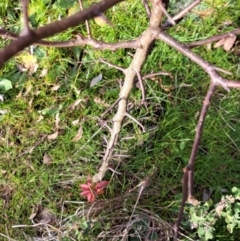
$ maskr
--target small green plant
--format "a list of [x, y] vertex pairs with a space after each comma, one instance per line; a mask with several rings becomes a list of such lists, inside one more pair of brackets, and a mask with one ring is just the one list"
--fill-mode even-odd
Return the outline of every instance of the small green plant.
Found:
[[190, 220], [191, 228], [195, 228], [197, 230], [197, 234], [200, 240], [207, 240], [216, 239], [220, 236], [226, 238], [230, 240], [236, 236], [240, 227], [240, 189], [236, 187], [232, 187], [232, 195], [226, 195], [222, 196], [221, 201], [214, 205], [213, 204], [212, 199], [200, 205], [194, 207], [193, 205], [189, 210], [190, 214]]

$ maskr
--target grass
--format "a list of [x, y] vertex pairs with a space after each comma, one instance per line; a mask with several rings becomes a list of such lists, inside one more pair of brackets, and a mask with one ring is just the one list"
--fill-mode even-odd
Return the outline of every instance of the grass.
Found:
[[[107, 191], [97, 202], [89, 220], [86, 213], [90, 206], [85, 202], [85, 213], [82, 208], [85, 201], [80, 195], [79, 184], [85, 182], [87, 176], [95, 173], [101, 161], [109, 134], [108, 129], [100, 129], [97, 118], [118, 98], [119, 82], [123, 77], [121, 73], [102, 64], [97, 59], [101, 57], [116, 65], [127, 67], [131, 60], [131, 50], [103, 51], [96, 51], [89, 47], [61, 48], [33, 47], [33, 56], [39, 66], [36, 72], [21, 71], [21, 66], [26, 68], [26, 59], [29, 54], [29, 49], [12, 59], [0, 70], [1, 78], [10, 79], [14, 88], [4, 93], [4, 102], [0, 103], [0, 109], [8, 112], [0, 116], [0, 152], [1, 156], [0, 171], [0, 234], [18, 240], [22, 240], [43, 234], [39, 227], [12, 228], [13, 225], [32, 225], [31, 217], [39, 221], [42, 207], [49, 211], [56, 220], [49, 223], [57, 229], [65, 230], [69, 238], [64, 240], [93, 240], [103, 231], [117, 234], [124, 229], [124, 216], [130, 216], [137, 197], [137, 192], [128, 193], [146, 176], [147, 171], [154, 165], [158, 167], [158, 172], [141, 198], [136, 213], [145, 224], [156, 215], [161, 218], [152, 222], [161, 223], [166, 227], [175, 220], [181, 196], [181, 187], [182, 169], [188, 161], [195, 132], [197, 118], [209, 81], [204, 72], [186, 58], [163, 43], [157, 41], [143, 68], [143, 74], [162, 71], [170, 72], [173, 77], [161, 76], [153, 81], [146, 79], [147, 99], [147, 110], [140, 106], [141, 94], [138, 89], [134, 89], [129, 100], [129, 112], [148, 129], [154, 130], [143, 134], [138, 126], [130, 119], [125, 120], [112, 163], [112, 167], [119, 166], [117, 170], [121, 175], [114, 175]], [[221, 189], [231, 190], [233, 186], [239, 187], [239, 100], [239, 91], [232, 91], [228, 94], [220, 88], [213, 99], [205, 125], [202, 141], [197, 159], [195, 177], [195, 190], [197, 198], [201, 201], [204, 189], [213, 188], [214, 192], [211, 197], [216, 203], [222, 196]], [[217, 13], [203, 18], [192, 14], [178, 26], [169, 31], [173, 36], [184, 42], [192, 41], [234, 29], [239, 18], [237, 3], [228, 3], [225, 8], [218, 9], [218, 4], [227, 4], [222, 0], [211, 6], [209, 1], [204, 1], [205, 7], [212, 8]], [[101, 28], [91, 21], [92, 35], [100, 40], [111, 42], [136, 38], [147, 26], [144, 10], [138, 1], [125, 1], [106, 13], [116, 27]], [[34, 28], [68, 15], [63, 1], [56, 1], [52, 7], [47, 1], [39, 0], [30, 3], [30, 21]], [[209, 50], [203, 46], [193, 50], [209, 61], [233, 73], [233, 78], [239, 78], [237, 70], [240, 59], [231, 52], [224, 52], [222, 48]], [[21, 15], [18, 3], [2, 0], [0, 4], [1, 24], [7, 29], [17, 33], [21, 27]], [[78, 31], [83, 32], [86, 28], [82, 25], [77, 28], [52, 37], [52, 40], [69, 40]], [[102, 72], [103, 80], [97, 85], [90, 88], [90, 80]], [[81, 126], [83, 132], [82, 137], [76, 142], [72, 141]], [[233, 26], [224, 27], [222, 22], [232, 20]], [[160, 79], [165, 87], [176, 87], [170, 91], [160, 86]], [[49, 141], [48, 137], [58, 131], [58, 136]], [[60, 229], [59, 222], [63, 207], [63, 223]], [[111, 120], [115, 109], [107, 115], [106, 120]], [[1, 47], [10, 41], [3, 39], [0, 43]], [[178, 87], [182, 83], [192, 85], [187, 87]], [[82, 219], [75, 220], [73, 213], [77, 214]], [[48, 156], [50, 161], [44, 163], [44, 157]], [[111, 177], [110, 171], [106, 177], [108, 181]], [[136, 228], [141, 224], [135, 222]], [[117, 228], [116, 223], [123, 226]], [[82, 61], [78, 62], [81, 55]]]

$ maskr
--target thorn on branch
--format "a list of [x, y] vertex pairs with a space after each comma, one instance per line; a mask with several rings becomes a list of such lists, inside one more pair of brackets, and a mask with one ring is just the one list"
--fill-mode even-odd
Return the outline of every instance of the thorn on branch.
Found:
[[101, 58], [99, 58], [100, 62], [104, 63], [110, 67], [114, 68], [118, 70], [119, 70], [125, 74], [126, 74], [126, 69], [120, 67], [116, 65], [112, 64], [105, 60]]
[[128, 113], [126, 111], [124, 115], [131, 119], [141, 127], [144, 134], [146, 132], [145, 129], [145, 127], [138, 121], [132, 116]]

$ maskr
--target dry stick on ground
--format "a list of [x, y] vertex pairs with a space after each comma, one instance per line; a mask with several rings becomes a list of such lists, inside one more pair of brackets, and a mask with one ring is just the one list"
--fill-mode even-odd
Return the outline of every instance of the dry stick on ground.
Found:
[[103, 12], [115, 5], [124, 0], [104, 0], [100, 2], [87, 9], [80, 11], [73, 15], [69, 17], [49, 24], [45, 26], [41, 27], [36, 30], [31, 30], [30, 33], [19, 37], [19, 38], [8, 45], [4, 49], [0, 50], [0, 68], [7, 61], [19, 52], [25, 48], [44, 38], [51, 36], [64, 31], [71, 27], [75, 27], [87, 20], [91, 19], [99, 14], [99, 12]]
[[[195, 0], [183, 9], [177, 14], [173, 17], [172, 16], [172, 20], [175, 22], [173, 23], [178, 22], [188, 13], [203, 0]], [[166, 30], [167, 29], [173, 26], [173, 25], [169, 19], [164, 23], [163, 23], [161, 27]]]
[[[139, 48], [141, 47], [139, 42], [138, 39], [114, 43], [107, 43], [90, 38], [84, 37], [83, 35], [79, 34], [76, 37], [76, 39], [72, 39], [68, 41], [52, 41], [40, 40], [36, 42], [34, 42], [34, 45], [44, 46], [55, 47], [66, 47], [83, 46], [87, 45], [91, 46], [96, 49], [100, 49], [102, 50], [106, 49], [111, 50], [116, 50], [120, 48]], [[13, 33], [3, 28], [0, 28], [0, 36], [4, 37], [4, 38], [16, 40], [19, 38], [19, 35]]]
[[131, 91], [133, 87], [136, 75], [136, 71], [141, 72], [141, 68], [145, 60], [148, 53], [149, 47], [153, 42], [159, 32], [159, 26], [162, 20], [163, 14], [160, 7], [161, 0], [152, 0], [152, 9], [149, 26], [139, 39], [140, 43], [142, 43], [142, 49], [137, 49], [132, 61], [129, 67], [124, 71], [125, 75], [124, 83], [121, 89], [119, 97], [118, 108], [117, 112], [113, 118], [113, 125], [109, 142], [100, 168], [98, 172], [92, 178], [93, 182], [97, 182], [103, 179], [108, 168], [108, 164], [112, 156], [114, 147], [115, 147], [124, 117], [127, 111], [127, 100]]
[[[88, 40], [89, 39], [91, 39], [91, 32], [89, 22], [87, 19], [85, 22], [87, 33]], [[83, 10], [83, 7], [82, 0], [79, 0], [80, 9]]]
[[175, 239], [177, 239], [180, 225], [182, 218], [184, 210], [185, 202], [189, 201], [193, 204], [197, 204], [197, 201], [192, 197], [194, 196], [189, 196], [189, 192], [188, 188], [190, 188], [189, 183], [190, 181], [192, 186], [194, 180], [190, 180], [191, 177], [192, 179], [192, 175], [189, 173], [193, 174], [194, 167], [195, 163], [195, 160], [197, 153], [198, 148], [200, 141], [203, 128], [204, 121], [207, 113], [208, 108], [210, 104], [211, 98], [213, 95], [215, 88], [216, 90], [216, 85], [213, 83], [211, 83], [205, 98], [203, 102], [203, 105], [196, 130], [196, 132], [193, 146], [190, 158], [188, 165], [184, 168], [183, 173], [182, 195], [182, 199], [181, 204], [179, 211], [177, 220], [175, 225], [174, 226]]
[[210, 37], [206, 39], [193, 42], [192, 42], [188, 44], [184, 44], [190, 48], [192, 48], [203, 45], [214, 42], [218, 41], [224, 38], [231, 37], [231, 36], [240, 34], [240, 28], [238, 28], [234, 30], [227, 33], [214, 36]]
[[240, 81], [230, 81], [220, 76], [217, 71], [225, 72], [225, 71], [212, 65], [194, 53], [188, 48], [184, 45], [179, 42], [166, 33], [162, 31], [159, 35], [159, 39], [160, 39], [190, 59], [201, 67], [202, 67], [205, 72], [210, 76], [211, 83], [203, 104], [203, 107], [199, 119], [196, 131], [195, 139], [193, 145], [191, 154], [188, 165], [184, 170], [183, 185], [183, 194], [182, 201], [177, 221], [174, 228], [175, 234], [175, 241], [177, 239], [179, 228], [183, 213], [185, 202], [188, 201], [193, 204], [197, 201], [193, 198], [193, 176], [195, 161], [200, 140], [204, 121], [211, 98], [214, 92], [214, 89], [219, 85], [228, 91], [229, 91], [229, 88], [240, 88]]
[[21, 34], [21, 35], [28, 34], [29, 34], [31, 30], [30, 29], [28, 19], [28, 11], [27, 13], [28, 0], [22, 0], [22, 10], [23, 14], [24, 28]]

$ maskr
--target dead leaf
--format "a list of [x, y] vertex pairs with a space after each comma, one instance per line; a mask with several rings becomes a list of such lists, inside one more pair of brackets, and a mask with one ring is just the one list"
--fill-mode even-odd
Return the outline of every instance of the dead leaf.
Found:
[[40, 115], [37, 121], [35, 122], [37, 123], [41, 122], [44, 118], [43, 115]]
[[206, 18], [212, 15], [214, 11], [214, 9], [204, 9], [206, 10], [199, 11], [195, 11], [193, 12], [199, 16], [199, 17]]
[[95, 103], [103, 105], [105, 107], [109, 107], [110, 105], [100, 98], [98, 97], [94, 97], [94, 101]]
[[49, 154], [45, 152], [43, 158], [43, 164], [44, 164], [48, 165], [52, 163], [52, 158]]
[[72, 142], [76, 142], [81, 139], [83, 132], [82, 126], [81, 125], [76, 135], [72, 140]]
[[235, 35], [231, 35], [233, 36], [229, 36], [228, 39], [227, 37], [224, 43], [223, 48], [225, 51], [230, 51], [233, 46], [235, 42], [237, 37]]
[[51, 89], [51, 91], [57, 91], [60, 87], [60, 85], [54, 85]]
[[1, 110], [0, 108], [0, 115], [4, 115], [8, 113], [8, 110]]
[[103, 75], [102, 77], [102, 74], [99, 74], [99, 75], [92, 79], [90, 83], [90, 87], [92, 87], [99, 83], [102, 79]]
[[40, 77], [43, 77], [47, 75], [48, 71], [47, 69], [43, 69], [41, 72]]
[[59, 129], [60, 118], [59, 117], [59, 112], [58, 112], [55, 117], [55, 129]]
[[225, 39], [226, 38], [223, 38], [221, 39], [212, 47], [217, 48], [218, 48], [224, 45]]
[[188, 197], [187, 202], [194, 206], [198, 206], [200, 203], [198, 200], [193, 197]]
[[55, 140], [58, 136], [58, 131], [55, 132], [55, 133], [48, 135], [47, 139], [50, 140]]
[[79, 119], [75, 119], [77, 120], [72, 121], [72, 125], [77, 126], [79, 123]]
[[3, 174], [3, 175], [7, 173], [7, 171], [2, 169], [0, 169], [1, 174]]
[[218, 41], [214, 46], [214, 48], [218, 48], [222, 46], [224, 47], [222, 48], [226, 51], [230, 51], [234, 44], [236, 40], [236, 36], [234, 35], [232, 35], [226, 38], [224, 38]]
[[69, 110], [73, 111], [83, 100], [84, 99], [77, 99], [74, 103], [69, 106]]

